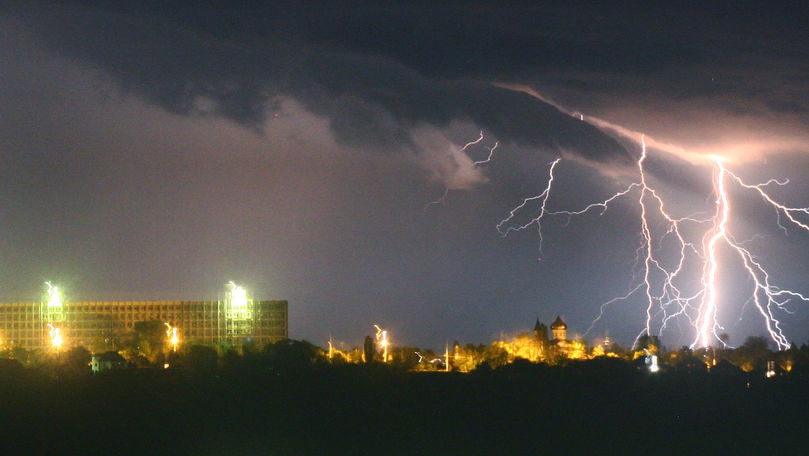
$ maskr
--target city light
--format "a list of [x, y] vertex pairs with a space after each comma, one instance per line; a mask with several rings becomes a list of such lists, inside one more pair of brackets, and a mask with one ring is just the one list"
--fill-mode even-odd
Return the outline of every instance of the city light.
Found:
[[48, 287], [47, 293], [48, 299], [47, 304], [48, 308], [62, 307], [62, 302], [61, 293], [57, 286], [53, 285], [49, 282], [44, 282]]
[[656, 354], [652, 354], [649, 350], [645, 349], [646, 355], [644, 360], [646, 365], [648, 369], [651, 373], [657, 373], [660, 369], [658, 361], [658, 357]]
[[47, 303], [46, 307], [47, 321], [52, 322], [60, 321], [64, 320], [63, 301], [59, 288], [50, 282], [44, 282], [47, 286]]
[[247, 292], [243, 286], [239, 285], [232, 281], [229, 281], [227, 285], [230, 289], [230, 303], [228, 315], [231, 320], [245, 320], [250, 318], [248, 305]]
[[51, 340], [51, 344], [58, 353], [63, 343], [63, 339], [61, 335], [61, 329], [56, 327], [48, 323], [49, 331], [49, 336]]
[[767, 378], [771, 378], [775, 376], [776, 375], [775, 368], [775, 362], [771, 360], [767, 362], [767, 369], [765, 373], [765, 377]]
[[168, 327], [166, 333], [170, 343], [172, 344], [173, 352], [177, 352], [177, 346], [179, 342], [178, 332], [178, 328], [166, 322], [163, 323]]
[[235, 284], [233, 281], [229, 281], [228, 285], [231, 289], [231, 307], [241, 309], [246, 309], [247, 305], [247, 299], [246, 290], [243, 286]]
[[389, 346], [388, 332], [382, 329], [376, 324], [373, 326], [377, 329], [376, 338], [383, 350], [383, 363], [387, 363], [388, 355], [388, 344]]

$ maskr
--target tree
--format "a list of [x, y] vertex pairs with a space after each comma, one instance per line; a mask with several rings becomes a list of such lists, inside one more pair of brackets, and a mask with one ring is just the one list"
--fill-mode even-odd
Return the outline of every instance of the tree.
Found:
[[10, 349], [7, 349], [9, 358], [18, 360], [23, 366], [27, 365], [30, 361], [30, 355], [29, 351], [21, 347], [16, 346]]
[[487, 363], [491, 368], [496, 368], [503, 365], [507, 364], [509, 360], [508, 357], [508, 352], [503, 348], [495, 343], [486, 347], [482, 354], [483, 361]]
[[638, 339], [637, 344], [637, 350], [645, 350], [643, 353], [647, 350], [649, 354], [657, 354], [661, 346], [660, 339], [656, 336], [645, 333]]
[[400, 346], [389, 348], [389, 359], [391, 365], [397, 368], [405, 370], [411, 370], [417, 367], [419, 363], [419, 356], [415, 353], [420, 351], [418, 347]]
[[65, 356], [65, 363], [70, 372], [77, 373], [89, 372], [90, 368], [89, 366], [92, 356], [89, 350], [82, 346], [77, 346], [68, 350]]
[[370, 363], [373, 362], [376, 348], [375, 349], [375, 344], [374, 339], [370, 336], [366, 336], [364, 342], [364, 358], [366, 363]]
[[321, 349], [307, 341], [286, 339], [275, 343], [268, 344], [264, 349], [264, 353], [267, 360], [272, 364], [280, 368], [295, 369], [299, 369], [309, 367], [320, 361], [324, 361], [324, 355]]
[[464, 347], [461, 347], [457, 340], [454, 345], [452, 362], [453, 368], [462, 372], [469, 372], [475, 369], [478, 365], [480, 363], [484, 361], [483, 356], [486, 346], [481, 344], [477, 346], [473, 344], [468, 344]]
[[134, 327], [133, 344], [137, 351], [153, 363], [157, 362], [162, 357], [167, 346], [166, 326], [161, 320], [151, 320], [149, 321], [140, 321], [135, 323]]
[[549, 342], [548, 331], [547, 326], [542, 323], [537, 319], [534, 329], [534, 336], [538, 342], [543, 353], [547, 350]]
[[123, 348], [126, 343], [127, 338], [131, 338], [129, 331], [118, 322], [114, 321], [108, 321], [112, 318], [111, 317], [102, 321], [103, 328], [98, 331], [97, 336], [90, 341], [88, 348], [92, 353], [100, 353], [110, 351], [117, 351]]
[[195, 373], [208, 373], [213, 371], [216, 369], [218, 360], [218, 354], [215, 348], [202, 345], [191, 345], [183, 357], [182, 362], [188, 369]]
[[773, 355], [769, 348], [769, 341], [765, 337], [759, 336], [752, 336], [747, 338], [743, 345], [734, 350], [732, 357], [732, 362], [747, 373], [757, 368], [763, 368], [767, 360], [771, 359]]

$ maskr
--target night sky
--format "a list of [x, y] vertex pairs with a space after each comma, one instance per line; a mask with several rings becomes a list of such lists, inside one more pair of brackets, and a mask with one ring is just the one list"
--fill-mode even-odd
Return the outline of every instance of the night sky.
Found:
[[[726, 166], [749, 183], [789, 179], [789, 186], [767, 188], [787, 206], [809, 207], [809, 40], [806, 11], [762, 2], [760, 7], [727, 2], [707, 7], [651, 6], [652, 2], [609, 2], [609, 7], [579, 2], [390, 2], [243, 2], [239, 9], [226, 2], [88, 2], [3, 2], [0, 20], [0, 301], [41, 300], [47, 279], [62, 286], [68, 300], [217, 299], [230, 279], [244, 284], [253, 298], [289, 300], [291, 337], [325, 345], [330, 336], [352, 347], [379, 325], [390, 331], [393, 343], [443, 348], [445, 342], [482, 343], [531, 329], [536, 318], [547, 323], [562, 314], [572, 334], [584, 334], [606, 300], [624, 295], [639, 283], [636, 251], [641, 244], [637, 193], [616, 202], [607, 212], [545, 219], [541, 253], [536, 225], [503, 238], [496, 227], [522, 199], [541, 193], [547, 184], [550, 162], [560, 156], [548, 210], [580, 209], [636, 182], [641, 133], [648, 142], [647, 178], [677, 217], [713, 213], [712, 168], [697, 157], [712, 154], [726, 157]], [[732, 225], [738, 237], [770, 271], [773, 284], [808, 294], [809, 234], [793, 226], [780, 230], [776, 211], [737, 187]], [[723, 251], [719, 319], [733, 346], [766, 331], [763, 320], [746, 300], [751, 284]], [[586, 338], [609, 337], [628, 346], [645, 326], [645, 297], [638, 294], [610, 306]], [[809, 340], [809, 303], [794, 300], [775, 312], [787, 337], [799, 344]], [[662, 331], [663, 344], [676, 347], [694, 341], [694, 329], [682, 317]], [[518, 213], [517, 225], [536, 215], [536, 210]], [[483, 131], [482, 142], [461, 151]], [[698, 285], [700, 269], [690, 279]]]

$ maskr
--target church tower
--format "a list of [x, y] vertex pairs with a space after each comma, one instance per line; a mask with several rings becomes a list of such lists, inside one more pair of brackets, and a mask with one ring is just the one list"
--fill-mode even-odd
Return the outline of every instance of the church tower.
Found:
[[566, 341], [566, 331], [567, 327], [566, 323], [562, 320], [560, 316], [557, 316], [556, 320], [551, 324], [551, 328], [553, 340]]

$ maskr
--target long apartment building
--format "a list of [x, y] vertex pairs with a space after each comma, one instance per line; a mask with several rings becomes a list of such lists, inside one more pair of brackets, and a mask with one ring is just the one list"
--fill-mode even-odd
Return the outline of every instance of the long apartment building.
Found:
[[74, 302], [62, 303], [56, 289], [49, 302], [0, 303], [0, 348], [18, 347], [29, 349], [53, 347], [56, 336], [64, 348], [81, 345], [94, 350], [108, 349], [132, 336], [137, 321], [162, 321], [177, 329], [182, 344], [189, 343], [212, 344], [223, 343], [238, 345], [250, 342], [261, 345], [288, 338], [288, 303], [284, 300], [257, 300], [247, 299], [243, 289], [237, 287], [225, 300], [209, 301], [128, 301]]

